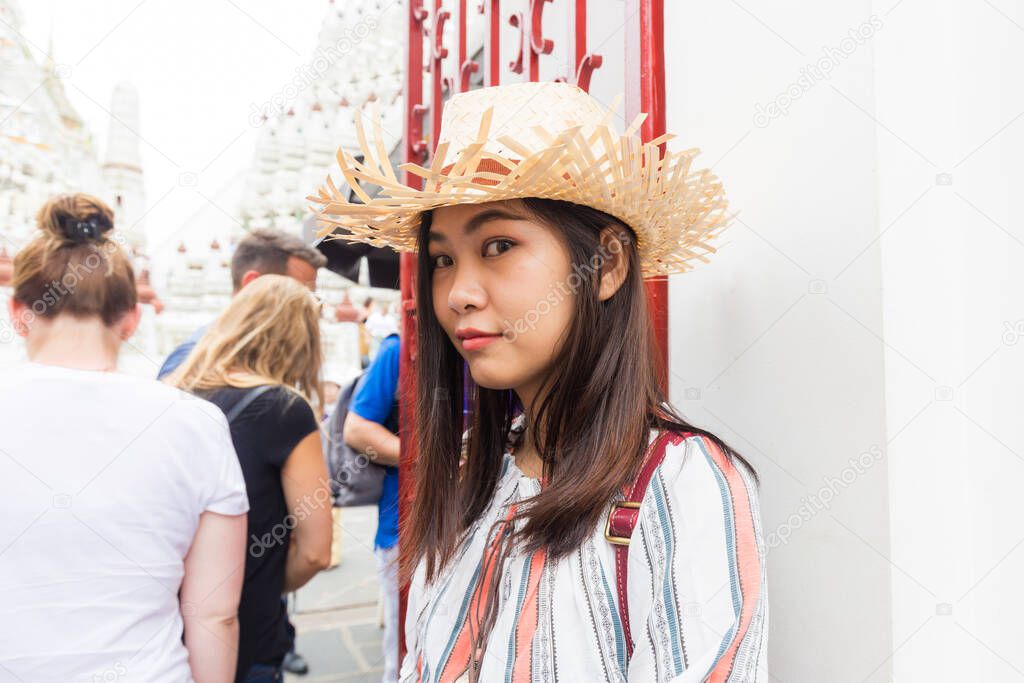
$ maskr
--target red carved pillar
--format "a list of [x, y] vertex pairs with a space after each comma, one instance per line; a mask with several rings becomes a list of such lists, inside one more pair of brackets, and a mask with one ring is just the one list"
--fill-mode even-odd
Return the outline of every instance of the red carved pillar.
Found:
[[[409, 511], [409, 497], [412, 492], [413, 465], [417, 452], [414, 424], [415, 408], [416, 306], [415, 295], [416, 259], [414, 255], [403, 253], [400, 258], [401, 324], [401, 344], [399, 382], [402, 389], [400, 400], [399, 520], [403, 526]], [[404, 92], [405, 119], [403, 140], [405, 161], [423, 162], [427, 152], [427, 145], [424, 139], [423, 121], [426, 110], [423, 104], [423, 41], [427, 10], [422, 6], [423, 0], [409, 0], [408, 31], [409, 38], [405, 73]], [[399, 624], [404, 624], [407, 604], [408, 587], [403, 584], [400, 588]], [[399, 663], [406, 650], [404, 628], [399, 628]], [[421, 187], [421, 179], [406, 172], [404, 180], [410, 187]]]
[[[625, 92], [626, 120], [630, 121], [640, 112], [648, 112], [641, 130], [642, 140], [651, 140], [665, 133], [664, 22], [664, 0], [627, 0], [625, 10], [627, 21], [625, 33], [626, 51], [626, 87]], [[660, 379], [664, 392], [668, 395], [668, 284], [666, 276], [647, 280], [648, 299], [663, 368]], [[664, 155], [665, 144], [660, 147]]]

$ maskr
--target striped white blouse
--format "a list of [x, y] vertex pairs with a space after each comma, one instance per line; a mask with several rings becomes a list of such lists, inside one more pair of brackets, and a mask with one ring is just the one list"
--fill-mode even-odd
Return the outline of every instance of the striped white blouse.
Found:
[[[769, 610], [765, 592], [765, 550], [755, 487], [748, 470], [734, 463], [708, 438], [693, 436], [669, 443], [663, 463], [657, 469], [645, 493], [628, 553], [628, 604], [635, 649], [629, 660], [616, 603], [614, 549], [605, 539], [603, 522], [582, 546], [557, 562], [547, 562], [543, 550], [529, 556], [517, 551], [500, 567], [498, 615], [482, 657], [480, 682], [563, 681], [573, 683], [600, 681], [696, 683], [700, 681], [768, 682], [766, 646]], [[539, 493], [540, 481], [523, 475], [506, 449], [502, 473], [491, 504], [471, 530], [453, 561], [428, 585], [424, 585], [422, 564], [415, 574], [410, 589], [405, 630], [408, 651], [401, 669], [400, 681], [446, 682], [466, 680], [472, 638], [469, 617], [482, 609], [481, 565], [490, 525], [506, 516], [511, 504]]]

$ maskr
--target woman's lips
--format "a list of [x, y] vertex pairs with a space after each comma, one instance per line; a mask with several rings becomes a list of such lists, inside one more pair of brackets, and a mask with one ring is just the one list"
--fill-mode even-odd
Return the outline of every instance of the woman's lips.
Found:
[[462, 345], [465, 350], [470, 351], [480, 349], [501, 338], [501, 335], [486, 335], [467, 338], [461, 340]]

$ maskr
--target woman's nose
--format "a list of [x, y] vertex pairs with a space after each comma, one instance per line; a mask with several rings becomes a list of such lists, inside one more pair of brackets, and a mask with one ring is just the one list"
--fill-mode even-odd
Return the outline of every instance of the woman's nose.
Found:
[[457, 271], [448, 296], [448, 305], [454, 311], [461, 314], [471, 306], [480, 309], [486, 304], [487, 296], [484, 288], [472, 269], [464, 268]]

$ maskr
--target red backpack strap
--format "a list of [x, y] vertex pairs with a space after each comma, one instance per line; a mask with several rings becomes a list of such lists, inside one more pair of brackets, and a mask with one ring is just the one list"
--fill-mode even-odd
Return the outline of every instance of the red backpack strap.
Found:
[[676, 439], [689, 437], [690, 433], [663, 431], [653, 444], [636, 480], [625, 490], [625, 498], [612, 504], [606, 525], [605, 539], [614, 546], [618, 600], [618, 608], [626, 644], [628, 657], [632, 657], [633, 645], [629, 620], [627, 586], [627, 566], [629, 543], [638, 519], [640, 505], [648, 485], [655, 471], [664, 459], [668, 443]]

